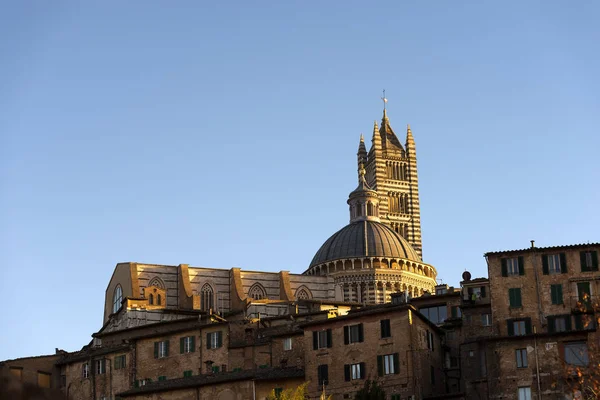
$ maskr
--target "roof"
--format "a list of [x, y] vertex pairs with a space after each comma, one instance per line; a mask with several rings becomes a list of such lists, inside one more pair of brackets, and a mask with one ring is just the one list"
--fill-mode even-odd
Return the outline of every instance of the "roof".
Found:
[[9, 359], [0, 361], [0, 364], [7, 363], [24, 360], [35, 359], [45, 358], [54, 357], [59, 357], [64, 354], [68, 353], [63, 350], [57, 350], [58, 352], [54, 354], [46, 355], [42, 355], [25, 357], [21, 357], [13, 359]]
[[408, 242], [401, 236], [386, 225], [373, 221], [358, 221], [349, 224], [335, 233], [328, 239], [325, 242], [317, 252], [311, 262], [309, 268], [319, 264], [341, 259], [371, 257], [401, 258], [421, 262], [420, 258], [416, 252]]
[[121, 352], [129, 350], [130, 346], [129, 344], [120, 344], [118, 345], [110, 346], [94, 347], [89, 345], [85, 346], [82, 350], [75, 352], [66, 354], [57, 361], [55, 365], [61, 365], [68, 364], [74, 362], [86, 360], [90, 358], [113, 353], [117, 352]]
[[568, 245], [564, 245], [543, 247], [530, 247], [522, 249], [512, 250], [508, 250], [488, 252], [484, 253], [484, 256], [494, 255], [522, 253], [534, 251], [546, 251], [550, 250], [571, 249], [575, 250], [576, 249], [594, 247], [600, 246], [600, 243], [595, 242], [593, 243], [585, 243]]
[[305, 374], [303, 369], [299, 369], [294, 367], [288, 368], [268, 368], [252, 370], [244, 370], [205, 375], [201, 375], [155, 382], [117, 394], [117, 396], [124, 397], [132, 396], [140, 394], [166, 391], [190, 388], [221, 383], [243, 380], [274, 380], [294, 378], [304, 378]]

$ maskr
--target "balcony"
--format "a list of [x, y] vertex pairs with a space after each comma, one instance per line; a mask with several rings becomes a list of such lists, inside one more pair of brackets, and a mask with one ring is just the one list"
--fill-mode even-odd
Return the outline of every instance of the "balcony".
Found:
[[569, 304], [571, 308], [574, 313], [581, 313], [600, 312], [600, 296], [593, 296], [585, 295], [584, 297], [580, 296], [571, 296], [569, 299]]

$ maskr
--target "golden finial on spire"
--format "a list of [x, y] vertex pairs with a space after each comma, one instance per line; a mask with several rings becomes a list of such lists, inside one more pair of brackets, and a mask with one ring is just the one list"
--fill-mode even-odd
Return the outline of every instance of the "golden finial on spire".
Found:
[[382, 102], [383, 100], [384, 112], [386, 109], [386, 104], [388, 100], [385, 96], [385, 88], [383, 91], [383, 96], [381, 98]]
[[361, 162], [359, 165], [359, 181], [364, 181], [364, 177], [366, 173], [363, 163]]
[[360, 136], [360, 141], [363, 142], [364, 142], [364, 138], [362, 132]]

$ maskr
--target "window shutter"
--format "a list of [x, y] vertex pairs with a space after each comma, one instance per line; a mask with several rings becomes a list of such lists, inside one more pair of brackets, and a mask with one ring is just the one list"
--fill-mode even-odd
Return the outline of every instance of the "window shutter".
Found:
[[547, 328], [549, 333], [551, 333], [555, 332], [555, 324], [554, 322], [555, 318], [553, 317], [547, 317], [547, 320], [548, 328]]
[[393, 354], [394, 370], [394, 374], [399, 374], [400, 372], [400, 366], [399, 357], [399, 353], [395, 353]]
[[365, 375], [366, 373], [365, 369], [365, 364], [366, 363], [362, 362], [360, 364], [360, 379], [365, 379]]
[[350, 381], [351, 379], [351, 367], [349, 364], [345, 364], [344, 367], [344, 371], [345, 381]]
[[183, 354], [184, 352], [184, 338], [180, 338], [180, 354]]
[[139, 380], [135, 380], [134, 383], [134, 387], [137, 388], [139, 387]]
[[387, 333], [386, 320], [380, 320], [380, 337], [383, 338], [387, 337], [388, 336]]
[[206, 335], [206, 348], [209, 349], [211, 348], [211, 335], [212, 334], [208, 333]]
[[597, 251], [592, 251], [592, 269], [594, 270], [598, 270], [598, 256]]
[[526, 334], [530, 334], [532, 333], [532, 329], [531, 318], [526, 318], [525, 321], [525, 326]]
[[384, 371], [383, 366], [383, 356], [379, 355], [378, 354], [377, 359], [378, 375], [381, 376], [383, 376]]
[[457, 316], [456, 307], [451, 307], [451, 316], [452, 318], [456, 318]]
[[510, 288], [509, 288], [508, 292], [509, 296], [509, 305], [510, 307], [514, 307], [515, 306], [514, 289]]
[[566, 331], [570, 331], [572, 330], [572, 326], [571, 317], [570, 315], [566, 315], [565, 318], [565, 323]]
[[501, 259], [501, 270], [503, 278], [508, 276], [507, 271], [507, 260], [505, 259]]
[[322, 372], [322, 367], [323, 366], [319, 365], [317, 370], [318, 374], [318, 384], [321, 385], [323, 381]]
[[359, 342], [363, 342], [364, 340], [363, 324], [361, 324], [363, 323], [359, 324]]
[[507, 330], [508, 336], [514, 336], [514, 329], [513, 320], [509, 319], [508, 321], [507, 319]]
[[315, 331], [313, 331], [313, 350], [317, 350], [318, 348], [318, 333]]
[[586, 258], [586, 251], [583, 251], [579, 253], [581, 254], [580, 255], [581, 271], [584, 272], [589, 271], [589, 268], [587, 267]]
[[557, 304], [563, 304], [563, 297], [562, 288], [562, 284], [558, 284], [556, 287], [556, 292]]
[[580, 314], [576, 314], [575, 316], [574, 314], [575, 322], [575, 329], [578, 330], [582, 330], [583, 328], [583, 324], [582, 315]]
[[542, 261], [543, 273], [544, 275], [548, 275], [549, 273], [548, 260], [546, 255], [542, 255]]
[[482, 298], [486, 297], [486, 288], [487, 287], [483, 286], [480, 288], [481, 296]]
[[166, 340], [165, 343], [165, 356], [168, 356], [169, 354], [169, 342], [170, 344], [169, 340]]
[[154, 344], [154, 357], [155, 359], [158, 358], [158, 348], [159, 344], [160, 343], [156, 342]]
[[218, 348], [222, 347], [222, 340], [223, 338], [222, 339], [223, 334], [222, 336], [222, 331], [219, 331], [217, 334], [217, 346]]
[[556, 292], [556, 285], [551, 285], [551, 303], [554, 304], [559, 304], [557, 303]]
[[515, 290], [515, 298], [517, 306], [520, 307], [522, 306], [521, 291], [521, 290], [522, 289], [518, 288], [516, 289]]
[[195, 336], [192, 336], [191, 339], [191, 352], [195, 352]]
[[349, 326], [344, 326], [344, 344], [347, 345], [349, 344]]
[[323, 365], [323, 370], [322, 377], [326, 385], [327, 383], [328, 385], [328, 365]]
[[567, 273], [567, 266], [566, 257], [565, 253], [560, 253], [560, 259], [561, 269], [561, 273]]
[[330, 348], [332, 347], [332, 331], [331, 329], [327, 329], [327, 347]]
[[521, 255], [520, 257], [519, 255], [518, 260], [519, 275], [523, 275], [525, 274], [524, 265], [524, 259]]

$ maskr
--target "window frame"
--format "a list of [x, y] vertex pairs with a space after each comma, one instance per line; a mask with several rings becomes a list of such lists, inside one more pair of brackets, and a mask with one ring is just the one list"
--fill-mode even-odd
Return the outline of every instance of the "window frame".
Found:
[[492, 320], [491, 313], [485, 313], [481, 314], [481, 320], [482, 326], [487, 327], [492, 326]]
[[323, 349], [328, 347], [328, 335], [327, 330], [322, 330], [317, 332], [317, 334], [318, 344], [317, 349]]
[[90, 363], [86, 362], [82, 364], [82, 377], [85, 379], [89, 378], [90, 374], [89, 364]]
[[317, 366], [317, 382], [320, 388], [324, 385], [328, 385], [329, 381], [328, 376], [328, 364], [322, 364]]
[[114, 357], [114, 368], [115, 370], [119, 370], [125, 368], [126, 366], [126, 354], [121, 354], [123, 355], [118, 355]]
[[509, 308], [522, 308], [523, 304], [522, 297], [522, 292], [520, 287], [516, 288], [508, 288], [509, 306]]
[[354, 324], [348, 326], [348, 344], [360, 343], [364, 340], [361, 333], [362, 329], [362, 324]]
[[106, 366], [105, 359], [96, 359], [98, 360], [94, 360], [94, 369], [95, 375], [102, 375], [106, 373]]
[[[574, 367], [588, 367], [590, 360], [588, 343], [584, 341], [575, 341], [571, 342], [563, 342], [563, 360], [566, 365]], [[567, 351], [576, 346], [583, 346], [582, 350], [584, 354], [585, 362], [582, 359], [580, 363], [572, 363], [567, 360]], [[581, 359], [580, 355], [576, 354], [571, 349], [571, 354], [578, 359]]]
[[396, 373], [396, 366], [394, 360], [394, 354], [386, 354], [388, 355], [383, 355], [383, 375], [392, 375]]
[[222, 331], [216, 331], [212, 332], [208, 332], [207, 335], [207, 349], [212, 350], [217, 349], [222, 347]]
[[528, 368], [528, 360], [527, 349], [525, 348], [524, 348], [515, 349], [516, 366], [518, 369], [527, 368]]
[[122, 306], [123, 296], [123, 292], [122, 288], [120, 284], [119, 285], [118, 283], [113, 292], [113, 302], [112, 313], [114, 314], [118, 312], [121, 308]]
[[385, 320], [380, 320], [380, 338], [383, 339], [392, 337], [391, 332], [391, 323], [390, 319], [383, 319]]
[[518, 400], [532, 400], [532, 398], [531, 387], [527, 386], [528, 387], [518, 387], [517, 396]]
[[517, 276], [520, 274], [519, 261], [518, 257], [511, 257], [506, 259], [506, 271], [508, 276]]
[[361, 366], [362, 363], [353, 363], [355, 364], [350, 364], [350, 379], [353, 380], [357, 380], [361, 379], [362, 375]]
[[557, 254], [550, 254], [546, 255], [548, 266], [548, 273], [551, 275], [560, 274], [562, 273], [561, 266], [561, 258], [559, 253], [555, 253]]
[[283, 339], [283, 341], [282, 345], [283, 351], [291, 351], [293, 346], [292, 338], [291, 337], [287, 337]]
[[168, 357], [168, 349], [169, 345], [167, 340], [161, 340], [163, 341], [159, 341], [155, 342], [156, 348], [156, 359], [164, 358]]
[[553, 305], [562, 305], [564, 304], [563, 291], [562, 284], [560, 283], [558, 284], [552, 284], [550, 285], [551, 303]]

